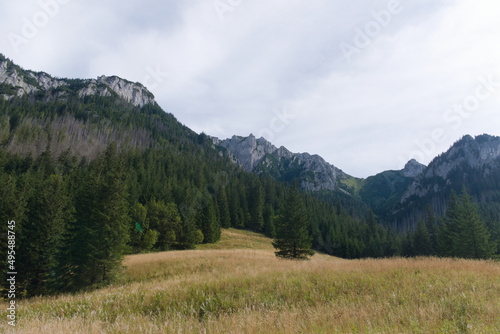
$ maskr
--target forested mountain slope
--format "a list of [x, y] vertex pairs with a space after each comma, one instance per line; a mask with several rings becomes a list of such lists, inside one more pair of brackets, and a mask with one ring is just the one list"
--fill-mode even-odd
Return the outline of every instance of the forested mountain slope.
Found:
[[[213, 243], [220, 239], [221, 228], [230, 227], [249, 229], [274, 236], [276, 222], [282, 213], [290, 186], [267, 177], [247, 172], [222, 155], [208, 136], [195, 133], [160, 108], [144, 86], [116, 77], [103, 77], [88, 80], [54, 78], [45, 73], [24, 70], [0, 55], [0, 189], [4, 197], [0, 204], [0, 220], [15, 221], [19, 290], [26, 296], [84, 289], [110, 283], [119, 275], [121, 258], [125, 253], [191, 248], [200, 243]], [[341, 199], [325, 201], [302, 193], [310, 225], [308, 229], [315, 249], [344, 257], [380, 256], [397, 254], [397, 237], [376, 223], [374, 216], [354, 214], [355, 208], [345, 206]], [[4, 259], [8, 249], [6, 225], [1, 224], [1, 255]]]

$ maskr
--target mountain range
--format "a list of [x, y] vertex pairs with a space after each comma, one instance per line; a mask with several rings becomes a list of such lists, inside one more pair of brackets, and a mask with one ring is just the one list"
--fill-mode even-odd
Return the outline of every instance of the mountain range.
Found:
[[[451, 191], [459, 192], [464, 185], [473, 195], [483, 208], [490, 207], [499, 202], [500, 178], [500, 137], [485, 135], [473, 137], [467, 135], [460, 139], [447, 151], [437, 157], [427, 166], [413, 160], [409, 161], [402, 170], [385, 171], [365, 179], [353, 177], [326, 161], [321, 156], [304, 153], [292, 153], [284, 147], [277, 148], [263, 138], [256, 138], [252, 134], [247, 137], [234, 136], [224, 140], [212, 138], [216, 147], [244, 169], [251, 172], [272, 177], [282, 182], [291, 182], [296, 178], [303, 190], [311, 192], [332, 191], [347, 194], [364, 202], [381, 218], [396, 228], [411, 229], [424, 214], [426, 205], [430, 204], [438, 215], [443, 215]], [[490, 219], [500, 219], [499, 215], [490, 209]]]
[[[347, 201], [364, 203], [385, 223], [401, 230], [413, 229], [424, 213], [426, 205], [430, 204], [437, 215], [443, 215], [451, 191], [459, 192], [465, 186], [480, 205], [484, 216], [489, 220], [500, 222], [500, 137], [485, 135], [473, 137], [467, 135], [460, 139], [447, 151], [437, 157], [426, 166], [414, 160], [409, 161], [402, 170], [385, 171], [365, 179], [352, 176], [318, 156], [307, 153], [293, 153], [284, 147], [276, 147], [264, 138], [257, 138], [252, 134], [246, 137], [236, 136], [226, 139], [208, 137], [213, 149], [245, 171], [274, 179], [280, 183], [291, 184], [296, 180], [300, 188], [309, 193], [324, 199], [330, 196], [341, 196]], [[58, 108], [60, 117], [40, 118], [41, 110], [26, 111], [22, 116], [3, 117], [0, 127], [0, 146], [9, 152], [36, 157], [48, 148], [57, 156], [67, 151], [82, 157], [93, 159], [111, 142], [117, 142], [119, 147], [146, 149], [156, 146], [159, 132], [163, 137], [183, 141], [203, 138], [179, 123], [170, 114], [160, 121], [158, 114], [165, 114], [155, 101], [152, 93], [140, 83], [134, 83], [116, 76], [101, 76], [95, 79], [67, 79], [55, 78], [46, 73], [24, 70], [0, 54], [0, 101], [25, 101], [49, 103]], [[148, 114], [147, 119], [155, 131], [147, 130], [133, 121], [138, 113]], [[129, 112], [117, 113], [104, 112], [106, 101]]]

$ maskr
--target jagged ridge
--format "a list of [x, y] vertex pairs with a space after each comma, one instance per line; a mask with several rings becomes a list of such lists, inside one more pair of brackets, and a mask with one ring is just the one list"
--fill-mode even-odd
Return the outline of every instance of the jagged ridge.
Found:
[[44, 72], [36, 72], [22, 69], [0, 53], [0, 96], [7, 100], [16, 97], [38, 93], [43, 94], [49, 92], [51, 98], [62, 98], [72, 92], [76, 93], [79, 97], [83, 97], [92, 95], [101, 96], [110, 96], [115, 94], [129, 103], [139, 107], [149, 104], [155, 104], [154, 95], [145, 88], [142, 84], [131, 82], [116, 76], [101, 76], [96, 79], [74, 80], [76, 79], [59, 79], [51, 76]]
[[216, 138], [212, 138], [216, 146], [224, 148], [229, 156], [245, 170], [258, 173], [272, 176], [281, 181], [291, 181], [296, 177], [299, 181], [301, 188], [308, 191], [331, 190], [343, 190], [341, 181], [352, 177], [348, 175], [341, 170], [330, 164], [318, 155], [312, 155], [308, 153], [293, 153], [284, 147], [277, 148], [269, 142], [263, 138], [256, 138], [252, 133], [248, 137], [234, 136], [231, 138], [223, 140]]

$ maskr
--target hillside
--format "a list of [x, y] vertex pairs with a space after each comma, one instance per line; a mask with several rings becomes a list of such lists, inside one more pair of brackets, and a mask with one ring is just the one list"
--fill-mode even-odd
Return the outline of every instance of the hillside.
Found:
[[[91, 79], [73, 79], [57, 78], [45, 73], [23, 69], [7, 58], [0, 56], [0, 182], [4, 197], [0, 205], [0, 221], [15, 221], [18, 280], [18, 288], [25, 296], [32, 296], [81, 291], [91, 287], [101, 287], [114, 282], [120, 274], [121, 259], [126, 254], [153, 251], [193, 249], [196, 245], [216, 243], [221, 237], [221, 229], [230, 227], [251, 230], [271, 236], [276, 235], [276, 225], [284, 211], [287, 195], [291, 189], [290, 180], [277, 180], [268, 175], [257, 175], [244, 170], [215, 148], [213, 141], [205, 134], [197, 134], [160, 108], [149, 91], [142, 85], [114, 76]], [[374, 222], [367, 213], [366, 205], [339, 191], [335, 196], [314, 197], [307, 193], [300, 194], [300, 201], [304, 203], [313, 249], [337, 256], [348, 258], [393, 256], [400, 253], [397, 236]], [[6, 258], [8, 250], [7, 224], [0, 225], [0, 257]], [[1, 262], [0, 270], [5, 271], [7, 262]], [[321, 163], [328, 167], [324, 161], [315, 157]]]
[[[391, 333], [495, 333], [500, 329], [498, 316], [500, 297], [500, 268], [496, 262], [429, 258], [407, 259], [398, 258], [388, 259], [343, 260], [327, 256], [316, 255], [309, 261], [290, 261], [276, 259], [270, 247], [270, 240], [260, 235], [236, 230], [224, 230], [221, 242], [216, 248], [228, 245], [226, 249], [205, 249], [132, 255], [125, 258], [126, 272], [120, 283], [99, 290], [71, 295], [35, 298], [21, 302], [18, 309], [19, 319], [16, 334], [53, 333], [97, 334], [105, 333], [350, 333], [386, 332]], [[9, 333], [5, 321], [0, 323], [0, 331]], [[5, 319], [6, 304], [2, 303], [0, 316]]]

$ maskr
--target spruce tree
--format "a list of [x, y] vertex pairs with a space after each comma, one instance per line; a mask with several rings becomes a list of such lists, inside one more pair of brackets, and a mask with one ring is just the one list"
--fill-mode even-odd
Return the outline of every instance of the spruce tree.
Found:
[[205, 198], [204, 201], [205, 205], [201, 210], [198, 216], [198, 225], [204, 237], [203, 243], [214, 243], [220, 240], [221, 233], [220, 226], [220, 222], [217, 221], [214, 206], [214, 201], [210, 198]]
[[439, 236], [440, 255], [445, 256], [469, 258], [488, 258], [492, 256], [494, 252], [494, 246], [490, 239], [489, 233], [484, 223], [480, 218], [478, 208], [464, 187], [460, 199], [453, 192], [451, 195], [445, 218], [439, 229]]
[[263, 231], [264, 225], [263, 209], [264, 207], [264, 197], [262, 185], [258, 184], [253, 187], [251, 197], [251, 201], [250, 216], [251, 214], [250, 228], [255, 231], [259, 232]]
[[490, 235], [484, 223], [480, 218], [478, 208], [470, 196], [464, 188], [461, 195], [459, 208], [457, 225], [458, 225], [457, 233], [454, 240], [454, 256], [479, 259], [490, 258], [494, 252], [494, 246], [490, 241]]
[[432, 255], [436, 255], [438, 249], [437, 230], [437, 224], [435, 215], [433, 210], [430, 204], [428, 204], [426, 210], [426, 214], [425, 223], [427, 230], [429, 234], [430, 242], [430, 254]]
[[413, 250], [415, 255], [428, 256], [432, 254], [432, 244], [429, 232], [425, 223], [423, 220], [419, 220], [416, 231], [414, 232], [413, 241]]
[[73, 209], [68, 196], [64, 179], [61, 175], [50, 175], [47, 179], [40, 181], [28, 203], [28, 215], [22, 236], [19, 241], [19, 277], [27, 296], [41, 295], [52, 292], [57, 283], [58, 278], [56, 274], [59, 263], [59, 253], [62, 246], [67, 222], [72, 221]]
[[220, 221], [221, 227], [225, 228], [229, 228], [231, 225], [231, 221], [229, 207], [228, 201], [225, 189], [226, 188], [222, 187], [217, 195], [217, 201], [219, 212]]
[[456, 239], [457, 231], [457, 227], [459, 204], [459, 200], [455, 192], [453, 190], [450, 195], [446, 212], [444, 217], [439, 227], [438, 234], [438, 255], [445, 257], [454, 256], [454, 240]]
[[129, 209], [126, 197], [125, 176], [123, 172], [122, 160], [118, 157], [117, 153], [116, 144], [111, 144], [104, 153], [104, 157], [101, 165], [101, 174], [98, 180], [98, 184], [92, 218], [97, 234], [96, 247], [95, 251], [97, 257], [94, 261], [94, 274], [97, 283], [108, 283], [112, 281], [120, 269], [122, 260], [130, 237], [129, 232], [130, 221], [128, 215]]
[[288, 259], [298, 259], [303, 260], [314, 254], [314, 251], [311, 249], [312, 245], [312, 239], [309, 234], [308, 228], [309, 224], [304, 205], [297, 190], [293, 189], [287, 199], [284, 214], [277, 219], [277, 235], [273, 242], [273, 246], [278, 250], [275, 253], [277, 257]]

